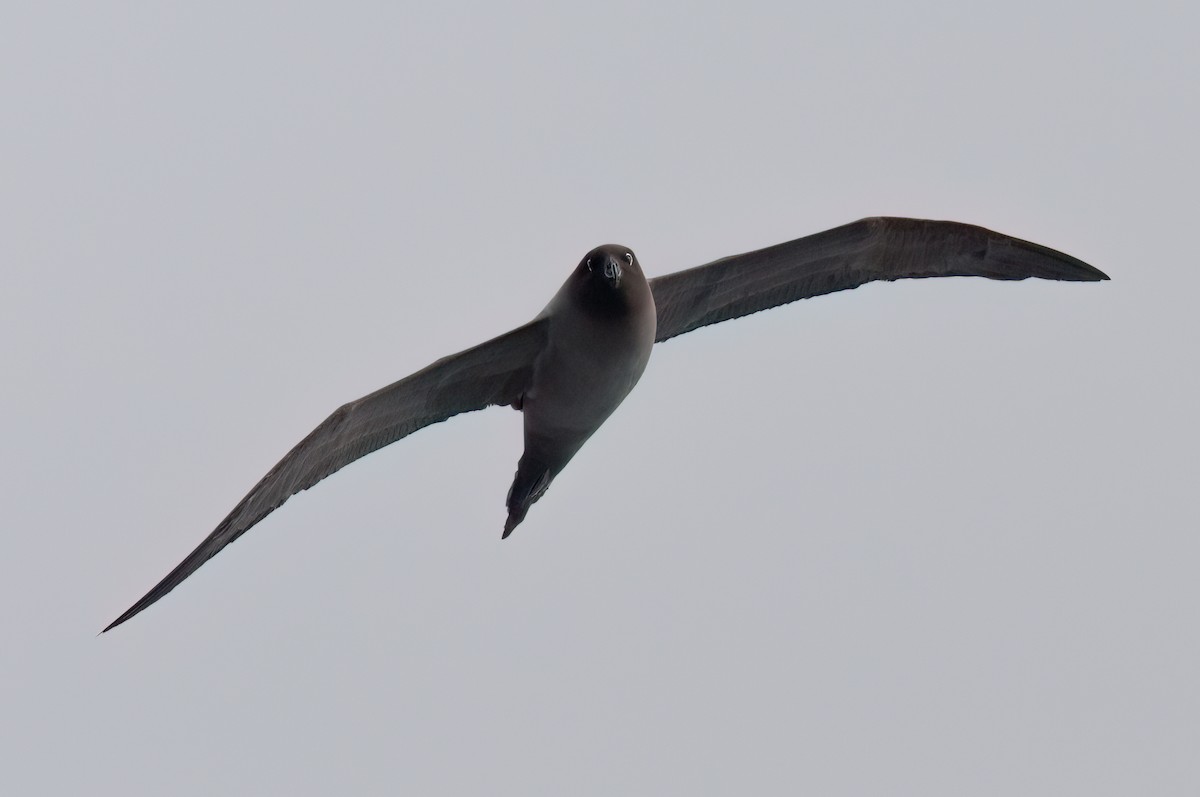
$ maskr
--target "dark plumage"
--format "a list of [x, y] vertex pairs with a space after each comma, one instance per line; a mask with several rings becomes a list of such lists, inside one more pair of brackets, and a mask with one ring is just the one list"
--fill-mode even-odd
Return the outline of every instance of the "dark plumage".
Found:
[[1109, 278], [1083, 261], [1042, 246], [962, 223], [894, 218], [870, 218], [810, 236], [647, 281], [632, 250], [616, 245], [599, 246], [583, 258], [545, 309], [533, 321], [476, 347], [442, 359], [408, 377], [339, 408], [274, 466], [213, 532], [164, 579], [104, 630], [121, 624], [161, 598], [204, 563], [296, 493], [309, 488], [346, 465], [417, 430], [457, 414], [494, 405], [510, 405], [524, 412], [525, 449], [507, 499], [508, 516], [502, 536], [507, 537], [575, 454], [632, 390], [645, 368], [653, 344], [697, 328], [813, 296], [852, 288], [876, 280], [952, 276], [1015, 280], [1030, 278], [1094, 282]]

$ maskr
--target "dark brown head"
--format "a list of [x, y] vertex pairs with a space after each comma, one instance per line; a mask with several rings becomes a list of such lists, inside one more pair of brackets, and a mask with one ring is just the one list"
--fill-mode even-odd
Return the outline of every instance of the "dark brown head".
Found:
[[633, 293], [646, 283], [636, 257], [629, 248], [614, 244], [606, 244], [593, 249], [581, 260], [575, 272], [577, 283], [580, 287], [580, 300], [587, 308], [609, 315], [617, 315], [627, 312]]

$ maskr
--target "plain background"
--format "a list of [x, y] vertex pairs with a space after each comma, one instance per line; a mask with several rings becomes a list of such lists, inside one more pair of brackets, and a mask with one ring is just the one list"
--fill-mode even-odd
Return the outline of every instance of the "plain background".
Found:
[[[0, 15], [0, 364], [3, 368], [3, 642], [0, 648], [0, 790], [7, 794], [639, 794], [1184, 795], [1200, 790], [1200, 515], [1196, 507], [1198, 113], [1197, 11], [1186, 3], [1038, 3], [493, 4], [5, 3]], [[590, 247], [611, 240], [631, 246], [652, 276], [878, 214], [968, 220], [1072, 253], [1113, 276], [1101, 285], [945, 280], [872, 285], [703, 330], [658, 347], [638, 389], [573, 462], [511, 540], [500, 543], [504, 500], [520, 450], [520, 416], [495, 408], [422, 431], [294, 499], [159, 604], [110, 635], [95, 634], [187, 554], [281, 455], [338, 405], [531, 318]]]

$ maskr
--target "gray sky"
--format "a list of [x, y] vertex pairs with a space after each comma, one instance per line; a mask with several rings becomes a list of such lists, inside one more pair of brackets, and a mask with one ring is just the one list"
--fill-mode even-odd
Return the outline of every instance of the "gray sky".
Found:
[[[0, 234], [5, 526], [0, 591], [8, 616], [0, 656], [0, 790], [7, 794], [641, 794], [1184, 795], [1200, 789], [1200, 673], [1196, 335], [1197, 13], [1182, 4], [1041, 3], [658, 6], [405, 8], [393, 3], [320, 10], [295, 4], [6, 4], [0, 14]], [[874, 285], [699, 331], [657, 348], [639, 387], [561, 476], [510, 541], [500, 543], [504, 500], [520, 450], [520, 415], [495, 408], [425, 430], [297, 497], [134, 622], [98, 639], [94, 634], [182, 559], [281, 455], [338, 405], [531, 318], [588, 248], [612, 240], [632, 247], [651, 276], [797, 237], [875, 213], [970, 221], [1070, 252], [1114, 277], [1100, 286], [951, 280]]]

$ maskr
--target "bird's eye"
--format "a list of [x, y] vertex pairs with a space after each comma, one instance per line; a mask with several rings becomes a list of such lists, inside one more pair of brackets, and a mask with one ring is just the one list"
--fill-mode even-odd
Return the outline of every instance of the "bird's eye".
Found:
[[625, 252], [625, 257], [630, 266], [634, 265], [633, 264], [633, 257], [632, 253], [628, 252], [626, 254]]
[[592, 265], [591, 258], [587, 258], [585, 262], [589, 271], [592, 271]]

